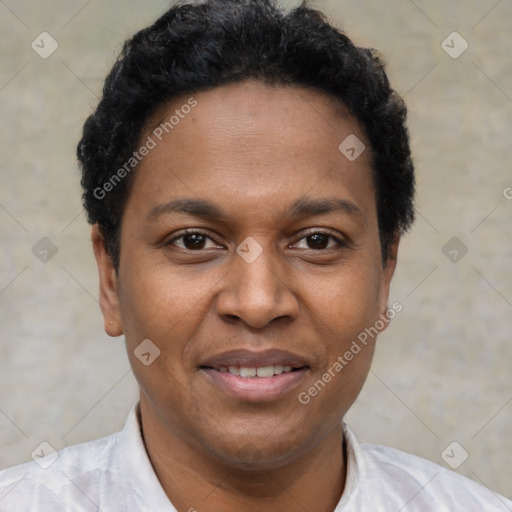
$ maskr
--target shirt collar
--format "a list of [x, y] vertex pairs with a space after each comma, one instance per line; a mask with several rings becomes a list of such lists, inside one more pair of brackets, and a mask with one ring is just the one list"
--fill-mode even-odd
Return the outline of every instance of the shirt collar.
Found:
[[[112, 436], [104, 459], [102, 471], [103, 475], [100, 491], [101, 502], [100, 507], [104, 510], [116, 510], [119, 505], [119, 493], [112, 493], [112, 489], [119, 489], [129, 510], [169, 512], [177, 512], [165, 493], [154, 471], [142, 439], [139, 401], [131, 409], [123, 430]], [[345, 488], [337, 506], [335, 512], [346, 510], [358, 492], [361, 480], [365, 471], [364, 460], [361, 448], [355, 436], [346, 423], [343, 423], [343, 431], [347, 452], [347, 464]]]
[[112, 436], [110, 445], [107, 449], [110, 454], [104, 459], [103, 476], [100, 491], [101, 503], [99, 507], [103, 510], [119, 510], [119, 493], [112, 493], [112, 489], [119, 489], [127, 510], [170, 512], [177, 512], [165, 493], [155, 473], [144, 445], [141, 432], [139, 403], [137, 402], [130, 411], [123, 430]]
[[347, 459], [346, 478], [344, 490], [339, 502], [334, 512], [340, 512], [349, 510], [349, 505], [353, 503], [360, 489], [361, 483], [365, 479], [366, 468], [364, 463], [364, 459], [361, 447], [356, 437], [347, 424], [343, 422], [343, 432], [347, 453]]

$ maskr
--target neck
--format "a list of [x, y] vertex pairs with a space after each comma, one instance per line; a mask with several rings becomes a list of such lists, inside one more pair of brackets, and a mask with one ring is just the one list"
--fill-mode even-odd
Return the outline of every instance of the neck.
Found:
[[145, 407], [141, 401], [141, 419], [144, 443], [151, 462], [162, 487], [176, 509], [191, 512], [229, 512], [269, 510], [285, 510], [289, 512], [303, 512], [307, 510], [318, 512], [333, 512], [337, 505], [343, 492], [346, 474], [346, 457], [341, 424], [318, 443], [312, 444], [310, 450], [295, 460], [272, 467], [258, 468], [258, 464], [244, 469], [234, 468], [203, 450], [198, 450], [164, 425], [150, 407]]

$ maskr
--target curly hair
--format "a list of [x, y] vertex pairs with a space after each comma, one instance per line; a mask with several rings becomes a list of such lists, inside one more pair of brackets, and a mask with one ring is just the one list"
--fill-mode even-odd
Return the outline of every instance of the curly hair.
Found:
[[276, 0], [204, 0], [200, 1], [181, 1], [173, 6], [151, 26], [138, 32], [124, 43], [121, 53], [105, 81], [102, 97], [95, 111], [85, 122], [77, 153], [82, 174], [83, 202], [90, 223], [99, 225], [114, 266], [118, 270], [119, 260], [121, 218], [134, 173], [130, 173], [114, 187], [102, 188], [106, 181], [133, 156], [146, 122], [160, 105], [178, 96], [207, 90], [226, 84], [254, 79], [270, 85], [297, 85], [326, 92], [342, 101], [362, 126], [372, 150], [372, 168], [375, 187], [380, 239], [383, 261], [387, 258], [392, 239], [408, 230], [414, 219], [414, 170], [409, 147], [409, 135], [406, 125], [407, 110], [402, 98], [390, 87], [384, 64], [373, 49], [358, 47], [340, 30], [330, 24], [323, 13], [310, 7], [307, 0], [293, 10], [287, 11], [276, 4]]

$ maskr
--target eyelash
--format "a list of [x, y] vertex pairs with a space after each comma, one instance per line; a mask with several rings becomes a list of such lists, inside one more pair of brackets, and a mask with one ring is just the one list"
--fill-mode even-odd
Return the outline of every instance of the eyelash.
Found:
[[[302, 237], [297, 241], [299, 241], [317, 234], [326, 236], [333, 239], [336, 243], [339, 249], [344, 248], [348, 246], [347, 242], [339, 238], [328, 232], [323, 231], [313, 230]], [[205, 237], [215, 242], [208, 233], [199, 230], [189, 229], [191, 230], [186, 230], [165, 244], [167, 246], [171, 246], [177, 240], [182, 239], [187, 236], [197, 234]], [[334, 248], [330, 248], [322, 249], [308, 249], [311, 251], [320, 252], [329, 250]], [[201, 252], [202, 249], [194, 250], [178, 247], [180, 249], [186, 250], [192, 252]]]

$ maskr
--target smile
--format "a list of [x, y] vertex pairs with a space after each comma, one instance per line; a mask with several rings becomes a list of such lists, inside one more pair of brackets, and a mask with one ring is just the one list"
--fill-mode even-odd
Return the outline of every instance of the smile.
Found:
[[294, 368], [290, 366], [273, 365], [262, 367], [234, 367], [236, 366], [213, 368], [203, 367], [201, 370], [213, 386], [224, 395], [240, 400], [250, 402], [266, 402], [276, 400], [284, 397], [301, 384], [310, 367]]
[[237, 375], [244, 378], [249, 378], [253, 377], [266, 378], [284, 373], [288, 373], [300, 369], [298, 368], [293, 368], [287, 364], [286, 366], [280, 365], [271, 365], [273, 366], [255, 367], [245, 367], [231, 366], [227, 367], [223, 366], [217, 368], [213, 368], [214, 370], [225, 373], [228, 372], [233, 375]]
[[228, 397], [250, 402], [262, 402], [276, 400], [284, 397], [303, 382], [310, 368], [309, 361], [302, 355], [276, 348], [262, 351], [255, 351], [242, 348], [206, 357], [200, 364], [199, 369], [208, 380], [208, 384], [224, 397]]

